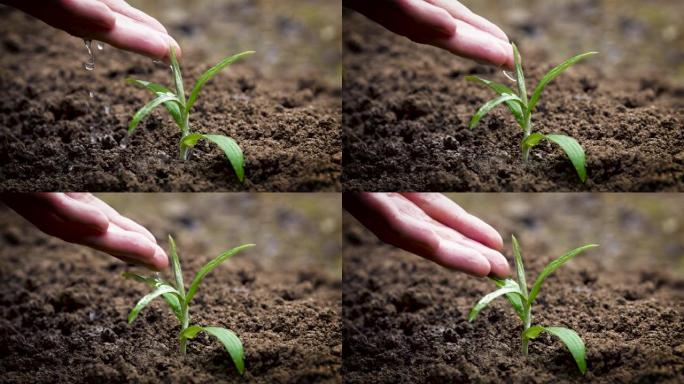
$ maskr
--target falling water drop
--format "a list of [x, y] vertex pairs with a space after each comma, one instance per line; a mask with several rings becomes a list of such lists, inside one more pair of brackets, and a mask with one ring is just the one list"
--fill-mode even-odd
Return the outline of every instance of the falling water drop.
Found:
[[84, 42], [86, 48], [88, 53], [89, 57], [88, 61], [84, 64], [84, 66], [86, 70], [90, 71], [94, 70], [95, 66], [95, 58], [93, 52], [91, 48], [92, 40], [85, 39]]
[[514, 82], [517, 80], [514, 77], [505, 70], [501, 71], [503, 72], [504, 76], [508, 78], [510, 81]]
[[94, 98], [94, 93], [91, 91], [89, 91], [89, 94], [90, 98]]
[[104, 50], [104, 44], [101, 42], [97, 42], [96, 45], [98, 50], [100, 51]]

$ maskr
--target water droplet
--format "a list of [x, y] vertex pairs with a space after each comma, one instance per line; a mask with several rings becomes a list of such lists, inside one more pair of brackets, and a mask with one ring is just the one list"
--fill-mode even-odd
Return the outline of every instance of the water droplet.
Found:
[[92, 98], [94, 97], [94, 93], [91, 91], [89, 91], [89, 95], [91, 99]]
[[106, 115], [110, 115], [110, 108], [109, 106], [105, 106], [104, 109], [104, 111]]
[[505, 70], [501, 71], [503, 72], [504, 76], [508, 78], [510, 81], [515, 82], [516, 82], [516, 80], [512, 75], [508, 73], [509, 72]]
[[84, 39], [84, 43], [88, 53], [89, 57], [88, 61], [84, 64], [84, 68], [89, 71], [90, 71], [94, 70], [95, 66], [95, 58], [93, 52], [91, 48], [92, 40], [86, 39]]
[[104, 50], [104, 43], [100, 42], [97, 42], [96, 45], [98, 50], [100, 51]]

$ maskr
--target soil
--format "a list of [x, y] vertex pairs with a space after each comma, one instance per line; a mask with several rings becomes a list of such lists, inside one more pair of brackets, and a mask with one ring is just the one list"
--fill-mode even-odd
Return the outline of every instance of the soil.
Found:
[[[216, 49], [227, 55], [252, 48], [258, 53], [224, 70], [204, 87], [190, 117], [192, 129], [199, 132], [224, 134], [235, 139], [244, 151], [246, 179], [241, 185], [222, 151], [207, 143], [200, 144], [189, 161], [178, 161], [179, 130], [162, 107], [145, 119], [128, 141], [127, 126], [131, 116], [151, 98], [146, 91], [125, 83], [126, 78], [131, 77], [170, 85], [171, 77], [167, 67], [137, 55], [107, 47], [96, 55], [96, 71], [88, 72], [82, 66], [88, 57], [82, 40], [53, 29], [17, 11], [4, 7], [0, 8], [0, 88], [4, 91], [0, 107], [0, 175], [3, 191], [65, 190], [112, 191], [210, 191], [233, 190], [282, 191], [320, 191], [339, 190], [341, 170], [340, 112], [341, 84], [329, 77], [330, 57], [336, 56], [333, 72], [339, 64], [339, 47], [328, 42], [315, 61], [322, 68], [295, 64], [275, 73], [268, 62], [281, 57], [268, 45], [250, 45], [222, 34], [222, 45], [203, 44], [215, 48], [210, 62], [194, 55], [202, 41], [190, 37], [218, 31], [201, 32], [207, 18], [231, 19], [233, 26], [254, 23], [254, 16], [239, 18], [243, 13], [268, 15], [273, 25], [263, 26], [293, 42], [309, 41], [309, 35], [319, 34], [285, 15], [273, 16], [267, 2], [211, 2], [212, 6], [199, 6], [183, 20], [167, 25], [180, 42], [189, 41], [182, 64], [186, 90], [198, 76], [217, 61]], [[324, 9], [331, 6], [329, 1], [317, 7]], [[259, 35], [253, 25], [244, 27]], [[263, 41], [273, 43], [263, 31]]]
[[242, 340], [246, 355], [246, 373], [240, 378], [222, 345], [205, 335], [189, 342], [187, 358], [179, 357], [177, 335], [180, 326], [161, 299], [144, 309], [132, 325], [126, 323], [128, 311], [148, 290], [143, 286], [120, 277], [121, 273], [132, 268], [108, 256], [40, 234], [6, 207], [0, 207], [0, 220], [3, 224], [0, 245], [0, 383], [122, 383], [215, 383], [219, 382], [282, 383], [341, 383], [341, 334], [340, 213], [329, 215], [326, 205], [340, 204], [339, 197], [309, 197], [309, 202], [299, 198], [232, 196], [156, 197], [156, 205], [149, 196], [126, 195], [107, 200], [135, 202], [137, 206], [123, 211], [137, 218], [157, 234], [172, 233], [177, 241], [186, 282], [199, 267], [228, 246], [253, 241], [258, 246], [227, 261], [205, 278], [190, 309], [193, 323], [231, 328]]
[[[562, 133], [576, 138], [587, 153], [588, 182], [582, 184], [564, 153], [555, 145], [545, 143], [533, 149], [529, 165], [522, 164], [519, 148], [522, 133], [505, 108], [498, 108], [486, 116], [473, 131], [466, 127], [474, 111], [493, 96], [491, 90], [466, 81], [464, 77], [473, 74], [504, 83], [510, 83], [499, 70], [460, 59], [436, 48], [417, 44], [387, 31], [354, 12], [344, 11], [343, 61], [345, 70], [343, 100], [343, 184], [345, 190], [388, 191], [684, 191], [684, 83], [672, 74], [684, 60], [684, 47], [677, 51], [673, 42], [668, 52], [680, 63], [653, 64], [649, 67], [618, 67], [612, 58], [616, 52], [623, 54], [619, 41], [607, 39], [602, 53], [576, 65], [547, 86], [533, 116], [534, 129], [542, 133]], [[551, 27], [547, 20], [569, 20], [575, 30], [581, 30], [589, 19], [580, 11], [601, 2], [540, 2], [539, 7], [553, 13], [526, 12], [514, 22], [507, 19], [496, 20], [521, 47], [529, 88], [554, 65], [573, 54], [597, 48], [595, 39], [580, 45], [571, 31], [555, 40], [539, 38]], [[650, 42], [650, 38], [624, 32], [623, 40]], [[496, 8], [480, 4], [483, 15], [496, 14]], [[560, 48], [569, 35], [574, 46]], [[500, 10], [510, 9], [509, 2], [498, 2]], [[681, 10], [681, 2], [663, 2]]]
[[682, 260], [684, 223], [672, 212], [662, 221], [648, 211], [654, 207], [665, 210], [682, 206], [682, 199], [654, 196], [635, 198], [596, 196], [478, 196], [465, 201], [481, 200], [470, 211], [501, 228], [505, 236], [514, 230], [521, 244], [529, 281], [551, 260], [567, 250], [596, 240], [602, 247], [577, 257], [546, 280], [533, 313], [536, 324], [571, 327], [580, 334], [586, 344], [588, 372], [582, 377], [566, 347], [548, 334], [530, 343], [529, 359], [519, 353], [521, 324], [505, 299], [496, 301], [482, 311], [473, 324], [467, 321], [468, 312], [476, 301], [496, 287], [490, 282], [449, 271], [434, 264], [381, 243], [350, 216], [344, 216], [343, 341], [343, 375], [346, 383], [582, 383], [681, 383], [684, 379], [684, 265]]

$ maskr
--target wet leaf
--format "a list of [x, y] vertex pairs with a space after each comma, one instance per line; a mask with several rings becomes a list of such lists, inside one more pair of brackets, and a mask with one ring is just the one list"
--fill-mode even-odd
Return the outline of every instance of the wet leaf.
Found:
[[[515, 92], [505, 85], [481, 78], [477, 76], [468, 76], [464, 79], [474, 82], [477, 82], [484, 85], [488, 87], [496, 92], [500, 95], [507, 94], [515, 94]], [[522, 108], [521, 103], [514, 101], [510, 100], [505, 102], [507, 106], [511, 112], [514, 116], [517, 122], [521, 125], [524, 123], [524, 117]]]
[[148, 294], [141, 298], [135, 306], [130, 312], [128, 318], [129, 323], [133, 322], [141, 310], [146, 306], [154, 299], [166, 293], [172, 293], [180, 295], [176, 289], [171, 286], [167, 285], [163, 285], [158, 287], [152, 292]]
[[167, 102], [173, 101], [178, 102], [178, 98], [173, 94], [165, 94], [158, 95], [156, 98], [149, 102], [139, 110], [136, 113], [129, 124], [128, 131], [131, 135], [141, 120], [151, 112], [155, 108], [161, 104]]
[[518, 241], [514, 235], [512, 235], [512, 240], [514, 256], [518, 281], [519, 289], [523, 294], [523, 298], [527, 298], [528, 294], [528, 290], [526, 281], [524, 265], [523, 262]]
[[[132, 279], [141, 282], [145, 283], [152, 288], [157, 288], [164, 285], [172, 286], [170, 284], [162, 279], [142, 276], [134, 273], [128, 272], [124, 272], [123, 275], [126, 278]], [[169, 306], [179, 321], [182, 321], [182, 312], [181, 308], [180, 301], [177, 295], [170, 293], [164, 293], [162, 296]]]
[[485, 115], [489, 112], [495, 107], [502, 103], [512, 100], [520, 100], [519, 96], [512, 94], [502, 94], [496, 98], [487, 102], [481, 107], [471, 119], [469, 126], [470, 129], [474, 128], [478, 123], [484, 115]]
[[481, 298], [471, 310], [469, 314], [468, 319], [471, 323], [474, 320], [481, 310], [485, 308], [488, 304], [498, 297], [507, 294], [512, 294], [514, 293], [523, 296], [517, 283], [516, 284], [513, 280], [507, 279], [503, 287], [495, 291], [488, 294]]
[[[126, 80], [129, 84], [139, 85], [143, 87], [154, 93], [157, 97], [164, 94], [172, 94], [172, 92], [167, 88], [160, 84], [130, 78]], [[162, 103], [167, 110], [172, 116], [177, 125], [181, 126], [182, 122], [182, 116], [180, 107], [178, 102], [170, 101]]]
[[[514, 309], [519, 318], [524, 322], [524, 318], [525, 314], [524, 310], [523, 301], [519, 294], [512, 293], [508, 293], [504, 295]], [[501, 279], [493, 277], [489, 278], [494, 281], [497, 287], [501, 288], [505, 286], [515, 285], [518, 286], [517, 282], [511, 279]]]
[[516, 44], [513, 43], [512, 45], [514, 53], [514, 59], [516, 75], [516, 81], [518, 86], [519, 92], [518, 94], [523, 103], [524, 107], [528, 105], [528, 100], [526, 88], [525, 79], [522, 66], [522, 62], [520, 54]]
[[171, 45], [170, 48], [171, 67], [174, 78], [174, 82], [176, 89], [176, 94], [180, 101], [182, 108], [186, 105], [185, 95], [181, 70], [178, 62], [176, 57], [175, 48]]

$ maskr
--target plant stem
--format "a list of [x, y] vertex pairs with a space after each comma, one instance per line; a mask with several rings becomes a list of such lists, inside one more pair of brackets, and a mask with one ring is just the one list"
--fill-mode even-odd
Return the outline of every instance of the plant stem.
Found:
[[[190, 134], [189, 123], [189, 114], [186, 114], [183, 123], [181, 127], [182, 136], [181, 140]], [[179, 158], [183, 161], [184, 161], [188, 160], [191, 151], [189, 150], [192, 148], [185, 146], [181, 145]]]
[[[525, 125], [523, 127], [523, 141], [529, 137], [531, 133], [532, 128], [531, 119], [531, 112], [529, 115], [528, 113], [525, 121]], [[529, 155], [531, 147], [527, 146], [525, 146], [521, 149], [523, 149], [522, 160], [523, 158], [523, 164], [527, 164], [529, 159]]]
[[[532, 321], [531, 312], [531, 305], [525, 305], [524, 310], [525, 308], [525, 317], [523, 333], [529, 329], [531, 325], [531, 319]], [[529, 339], [525, 338], [521, 333], [522, 348], [522, 352], [524, 356], [528, 356], [528, 347]]]
[[[182, 305], [183, 315], [183, 319], [181, 332], [188, 328], [190, 320], [189, 313], [189, 309], [187, 304]], [[186, 349], [187, 339], [183, 337], [181, 337], [180, 342], [180, 352], [182, 356], [186, 356]]]

